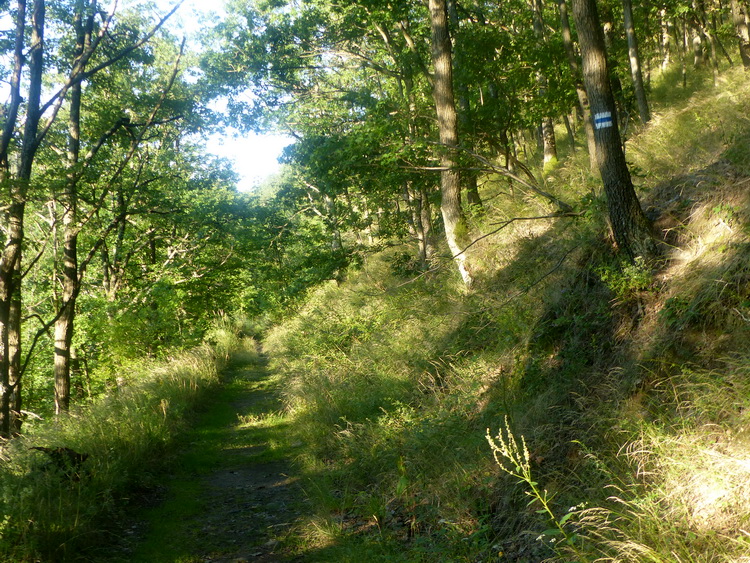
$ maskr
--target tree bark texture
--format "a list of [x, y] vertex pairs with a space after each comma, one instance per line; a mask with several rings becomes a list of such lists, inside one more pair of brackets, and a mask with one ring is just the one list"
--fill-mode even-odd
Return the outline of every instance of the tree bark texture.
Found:
[[457, 114], [453, 89], [451, 42], [449, 33], [447, 9], [445, 0], [429, 0], [428, 5], [431, 28], [432, 61], [434, 70], [433, 81], [433, 95], [438, 123], [440, 143], [441, 187], [441, 209], [447, 242], [465, 285], [470, 286], [473, 280], [468, 267], [466, 255], [461, 245], [461, 241], [466, 231], [466, 223], [461, 205], [460, 182], [460, 175], [457, 164], [456, 151], [458, 144]]
[[671, 61], [671, 23], [668, 18], [666, 8], [662, 8], [659, 12], [660, 19], [661, 35], [660, 46], [662, 58], [661, 67], [662, 71], [665, 71], [668, 67]]
[[650, 223], [643, 212], [633, 186], [622, 148], [614, 99], [610, 85], [604, 37], [598, 14], [595, 0], [573, 0], [572, 5], [582, 54], [584, 83], [586, 87], [594, 116], [597, 163], [602, 179], [607, 200], [609, 219], [617, 246], [632, 259], [639, 256], [646, 258], [653, 256], [656, 250], [651, 231]]
[[584, 86], [579, 61], [574, 49], [570, 27], [567, 4], [566, 0], [558, 0], [558, 6], [561, 23], [561, 35], [571, 71], [574, 77], [576, 92], [582, 112], [584, 130], [586, 137], [590, 163], [592, 171], [596, 169], [596, 144], [594, 136], [593, 122], [591, 118], [590, 104], [586, 90]]
[[741, 4], [740, 0], [731, 0], [731, 8], [733, 21], [738, 42], [739, 50], [744, 69], [747, 71], [750, 67], [750, 32], [748, 29], [748, 18], [745, 6]]
[[[55, 323], [54, 342], [55, 410], [57, 414], [69, 411], [71, 383], [71, 352], [77, 296], [80, 290], [77, 250], [78, 243], [77, 206], [77, 168], [80, 154], [80, 137], [82, 86], [79, 82], [72, 86], [68, 127], [68, 174], [64, 190], [59, 199], [62, 208], [63, 242], [63, 258], [61, 282], [62, 290], [57, 319]], [[76, 34], [76, 59], [80, 60], [87, 48], [90, 41], [94, 17], [87, 17], [84, 0], [77, 0], [75, 18], [73, 23]]]
[[650, 112], [644, 86], [638, 42], [636, 35], [632, 11], [632, 4], [631, 0], [622, 0], [624, 19], [624, 23], [628, 46], [628, 53], [630, 64], [631, 74], [641, 123], [645, 125], [650, 119]]
[[[45, 0], [34, 0], [31, 11], [30, 42], [24, 55], [26, 24], [26, 2], [19, 0], [17, 4], [14, 56], [14, 69], [11, 79], [11, 106], [8, 111], [8, 119], [3, 128], [2, 144], [0, 148], [0, 172], [3, 188], [8, 190], [10, 203], [5, 220], [6, 241], [0, 259], [0, 394], [0, 435], [9, 437], [13, 425], [11, 409], [11, 402], [20, 404], [18, 396], [14, 397], [20, 389], [21, 366], [20, 353], [21, 334], [20, 293], [22, 247], [24, 236], [24, 221], [26, 197], [34, 159], [39, 143], [37, 136], [40, 117], [40, 105], [44, 56]], [[17, 123], [20, 105], [22, 101], [20, 88], [23, 65], [28, 59], [28, 90], [26, 96], [26, 111], [24, 127], [20, 139], [20, 153], [15, 173], [11, 172], [8, 153], [10, 141]]]
[[[546, 164], [557, 160], [557, 148], [553, 121], [551, 117], [547, 116], [542, 119], [541, 126], [541, 136], [543, 148], [543, 163]], [[542, 0], [531, 0], [531, 6], [535, 36], [540, 43], [546, 43], [546, 38], [544, 31], [543, 8]], [[537, 77], [538, 90], [540, 98], [544, 99], [548, 86], [547, 77], [539, 70]]]

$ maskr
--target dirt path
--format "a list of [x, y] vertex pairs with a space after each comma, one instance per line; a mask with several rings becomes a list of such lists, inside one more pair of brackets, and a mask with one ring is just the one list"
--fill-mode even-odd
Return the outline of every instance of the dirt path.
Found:
[[284, 541], [305, 507], [292, 460], [295, 446], [289, 443], [288, 422], [280, 412], [277, 383], [268, 371], [263, 355], [249, 355], [236, 361], [226, 373], [226, 383], [190, 432], [185, 449], [176, 456], [173, 475], [164, 483], [163, 500], [140, 516], [125, 533], [132, 538], [114, 560], [133, 562], [227, 563], [292, 561]]

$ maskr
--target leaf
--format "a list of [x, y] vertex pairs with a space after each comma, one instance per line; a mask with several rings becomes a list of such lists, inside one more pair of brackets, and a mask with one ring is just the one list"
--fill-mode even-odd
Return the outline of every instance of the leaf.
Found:
[[409, 485], [409, 481], [407, 477], [405, 476], [401, 476], [397, 484], [396, 490], [396, 494], [400, 496], [401, 495], [407, 490]]
[[548, 529], [544, 531], [543, 530], [542, 535], [547, 536], [557, 536], [562, 535], [562, 531], [558, 529]]
[[563, 516], [559, 521], [559, 523], [560, 527], [564, 526], [564, 524], [576, 513], [574, 512], [569, 512]]

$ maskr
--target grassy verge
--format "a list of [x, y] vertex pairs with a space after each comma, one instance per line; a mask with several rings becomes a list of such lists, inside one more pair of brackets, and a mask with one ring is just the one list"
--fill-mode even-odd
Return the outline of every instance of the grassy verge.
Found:
[[[581, 217], [515, 223], [471, 248], [479, 283], [467, 296], [450, 268], [412, 280], [404, 275], [398, 250], [373, 257], [344, 283], [319, 289], [299, 315], [271, 331], [266, 342], [273, 366], [286, 380], [285, 401], [298, 439], [305, 444], [306, 488], [318, 511], [303, 528], [298, 552], [315, 560], [348, 561], [544, 561], [738, 561], [750, 554], [748, 479], [750, 396], [747, 387], [750, 304], [750, 202], [748, 198], [747, 83], [741, 72], [727, 73], [721, 88], [686, 93], [680, 105], [661, 104], [654, 122], [629, 141], [628, 150], [642, 195], [666, 244], [661, 264], [627, 264], [610, 251], [600, 194], [582, 162], [564, 162], [544, 180], [563, 200], [575, 202]], [[483, 186], [489, 212], [472, 226], [480, 234], [513, 217], [540, 216], [538, 203], [524, 198], [506, 199], [507, 184], [491, 177]], [[486, 439], [489, 427], [496, 457]]]
[[[5, 444], [2, 453], [4, 463], [0, 467], [0, 559], [7, 561], [60, 561], [74, 559], [88, 550], [95, 551], [98, 544], [108, 544], [116, 533], [111, 524], [130, 498], [151, 494], [158, 486], [160, 476], [173, 460], [175, 438], [186, 426], [200, 401], [219, 387], [219, 373], [240, 342], [231, 327], [219, 324], [210, 336], [214, 344], [206, 345], [161, 364], [142, 364], [138, 374], [129, 373], [129, 383], [112, 394], [56, 420], [27, 425], [25, 434]], [[57, 463], [51, 456], [32, 447], [65, 448], [87, 456], [82, 463]]]

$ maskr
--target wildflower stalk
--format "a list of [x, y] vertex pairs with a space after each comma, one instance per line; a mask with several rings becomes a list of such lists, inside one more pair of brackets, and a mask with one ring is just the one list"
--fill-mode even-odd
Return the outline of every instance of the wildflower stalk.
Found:
[[533, 479], [531, 471], [531, 457], [523, 437], [520, 437], [520, 446], [511, 430], [506, 416], [504, 425], [493, 439], [488, 428], [486, 436], [492, 450], [494, 459], [499, 467], [507, 474], [526, 484], [530, 488], [525, 493], [532, 498], [529, 504], [537, 502], [543, 507], [536, 512], [539, 514], [545, 514], [555, 528], [544, 531], [544, 536], [563, 536], [562, 544], [572, 547], [578, 536], [574, 533], [569, 533], [565, 525], [575, 512], [571, 510], [560, 518], [555, 515], [550, 504], [553, 498], [545, 489], [540, 489], [538, 483]]

